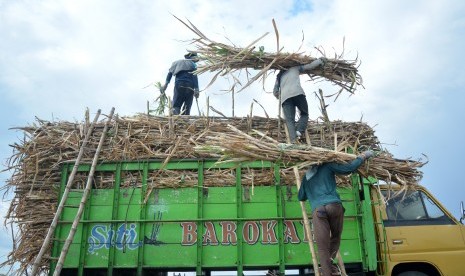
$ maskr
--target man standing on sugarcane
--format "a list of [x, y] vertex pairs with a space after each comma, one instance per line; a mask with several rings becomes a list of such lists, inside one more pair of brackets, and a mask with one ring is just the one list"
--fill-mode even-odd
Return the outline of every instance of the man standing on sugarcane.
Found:
[[[299, 138], [304, 134], [307, 127], [308, 119], [308, 105], [305, 94], [300, 82], [300, 74], [306, 71], [312, 70], [325, 64], [326, 58], [322, 57], [308, 64], [296, 66], [290, 68], [286, 70], [282, 70], [278, 73], [273, 91], [274, 96], [278, 99], [281, 94], [281, 103], [289, 134], [291, 143], [295, 143], [297, 138]], [[300, 111], [300, 117], [296, 125], [295, 118], [296, 108]]]
[[197, 99], [199, 95], [198, 77], [192, 72], [196, 70], [196, 63], [198, 60], [196, 52], [190, 52], [185, 55], [185, 59], [173, 62], [166, 77], [166, 81], [161, 90], [162, 94], [165, 92], [173, 75], [176, 77], [175, 82], [173, 100], [172, 105], [173, 109], [172, 111], [174, 115], [190, 115], [190, 111], [193, 101], [194, 95]]
[[349, 174], [357, 170], [362, 164], [366, 160], [373, 156], [373, 151], [366, 151], [350, 162], [344, 163], [329, 162], [318, 165], [314, 165], [307, 170], [302, 180], [298, 196], [299, 201], [303, 201], [308, 200], [312, 209], [312, 217], [313, 231], [317, 246], [323, 276], [340, 275], [339, 270], [332, 263], [339, 249], [343, 227], [344, 209], [339, 195], [336, 190], [336, 174], [343, 175]]

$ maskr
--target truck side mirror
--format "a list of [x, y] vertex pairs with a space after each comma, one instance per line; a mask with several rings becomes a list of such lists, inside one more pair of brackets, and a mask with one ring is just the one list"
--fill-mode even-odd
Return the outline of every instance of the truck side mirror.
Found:
[[465, 219], [465, 210], [463, 200], [461, 203], [461, 214], [460, 221], [462, 224]]

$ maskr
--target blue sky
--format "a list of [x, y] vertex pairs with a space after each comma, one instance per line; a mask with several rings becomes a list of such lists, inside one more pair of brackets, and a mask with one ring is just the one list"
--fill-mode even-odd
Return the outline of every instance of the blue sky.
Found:
[[[461, 178], [462, 157], [465, 153], [464, 135], [465, 71], [462, 66], [465, 62], [465, 2], [458, 0], [369, 1], [341, 0], [325, 1], [242, 1], [144, 1], [101, 0], [63, 1], [14, 1], [0, 0], [0, 92], [1, 96], [0, 157], [3, 165], [12, 152], [9, 145], [22, 139], [22, 134], [8, 128], [32, 124], [36, 117], [47, 120], [82, 121], [86, 107], [93, 113], [100, 109], [107, 114], [113, 106], [120, 116], [132, 115], [146, 110], [146, 101], [155, 99], [156, 91], [152, 88], [142, 88], [155, 81], [164, 81], [171, 62], [182, 57], [187, 49], [193, 48], [184, 41], [194, 38], [193, 34], [177, 21], [171, 14], [191, 21], [205, 34], [216, 41], [245, 46], [266, 32], [271, 33], [258, 44], [265, 46], [265, 51], [275, 51], [275, 38], [271, 20], [275, 18], [280, 34], [280, 43], [286, 52], [301, 50], [316, 56], [320, 54], [313, 48], [320, 45], [328, 54], [341, 53], [344, 39], [345, 58], [350, 59], [358, 56], [361, 61], [360, 72], [364, 80], [365, 89], [361, 89], [353, 96], [343, 95], [335, 102], [328, 100], [330, 118], [351, 121], [362, 120], [374, 128], [380, 140], [389, 151], [399, 158], [419, 159], [427, 154], [429, 162], [422, 170], [424, 174], [422, 183], [458, 218], [460, 200], [465, 200], [465, 187]], [[257, 99], [272, 117], [277, 115], [277, 103], [272, 94], [273, 75], [263, 84], [256, 84], [237, 95], [235, 111], [236, 116], [244, 116], [248, 113], [252, 99]], [[231, 83], [222, 78], [201, 94], [199, 101], [202, 111], [208, 95], [212, 106], [231, 116], [230, 95], [224, 93]], [[319, 116], [318, 102], [313, 95], [320, 87], [329, 95], [338, 89], [324, 82], [311, 82], [302, 77], [309, 104], [311, 120]], [[10, 232], [2, 227], [0, 238], [0, 263], [11, 249]], [[200, 76], [200, 87], [204, 88], [212, 76], [208, 73]], [[0, 206], [0, 212], [3, 217], [10, 202], [3, 201]], [[0, 173], [0, 186], [9, 178], [9, 173]], [[255, 115], [265, 115], [261, 110], [255, 108]]]

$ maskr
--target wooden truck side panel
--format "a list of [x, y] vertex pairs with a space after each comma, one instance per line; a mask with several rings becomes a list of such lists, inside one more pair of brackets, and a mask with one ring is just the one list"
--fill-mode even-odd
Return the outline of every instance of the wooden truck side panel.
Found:
[[[214, 161], [202, 160], [178, 160], [167, 163], [164, 170], [196, 172], [194, 176], [190, 174], [181, 175], [173, 187], [157, 188], [158, 182], [150, 183], [149, 179], [162, 165], [163, 161], [119, 162], [97, 165], [94, 185], [84, 213], [64, 264], [64, 272], [70, 275], [84, 275], [96, 269], [109, 275], [122, 269], [134, 271], [137, 275], [144, 275], [145, 270], [175, 271], [179, 269], [198, 272], [231, 269], [240, 272], [245, 269], [265, 269], [272, 268], [282, 271], [293, 268], [311, 269], [312, 261], [302, 221], [302, 213], [297, 197], [297, 190], [294, 183], [280, 183], [280, 166], [269, 162], [246, 162], [239, 164], [218, 164]], [[374, 240], [373, 231], [367, 231], [364, 227], [373, 225], [373, 218], [363, 216], [358, 189], [340, 187], [339, 191], [346, 211], [341, 246], [341, 254], [348, 267], [361, 271], [369, 269], [366, 240]], [[53, 249], [53, 256], [59, 255], [73, 219], [82, 193], [78, 188], [70, 193], [55, 236], [56, 240]], [[275, 176], [272, 184], [260, 186], [244, 185], [247, 171], [253, 168]], [[235, 176], [229, 180], [208, 178], [212, 169], [223, 169]], [[112, 188], [100, 188], [103, 177], [99, 173], [104, 173], [113, 183]], [[187, 186], [185, 177], [194, 178], [195, 185]], [[90, 168], [83, 164], [78, 171], [84, 173]], [[204, 186], [208, 183], [222, 182], [221, 186]], [[70, 165], [62, 170], [64, 175], [72, 169]], [[148, 198], [149, 183], [154, 187]], [[307, 212], [311, 215], [310, 204], [306, 203]], [[67, 182], [64, 176], [61, 187]], [[51, 270], [55, 267], [52, 261]]]

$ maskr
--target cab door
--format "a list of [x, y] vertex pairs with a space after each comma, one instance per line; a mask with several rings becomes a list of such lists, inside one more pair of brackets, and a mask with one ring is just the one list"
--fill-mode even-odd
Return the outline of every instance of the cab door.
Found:
[[394, 265], [399, 263], [414, 262], [428, 263], [436, 267], [442, 275], [465, 275], [465, 244], [464, 235], [465, 231], [464, 226], [458, 222], [424, 190], [416, 190], [394, 194], [388, 191], [383, 191], [383, 195], [388, 199], [386, 203], [386, 213], [387, 217], [383, 222], [385, 228], [390, 262]]

